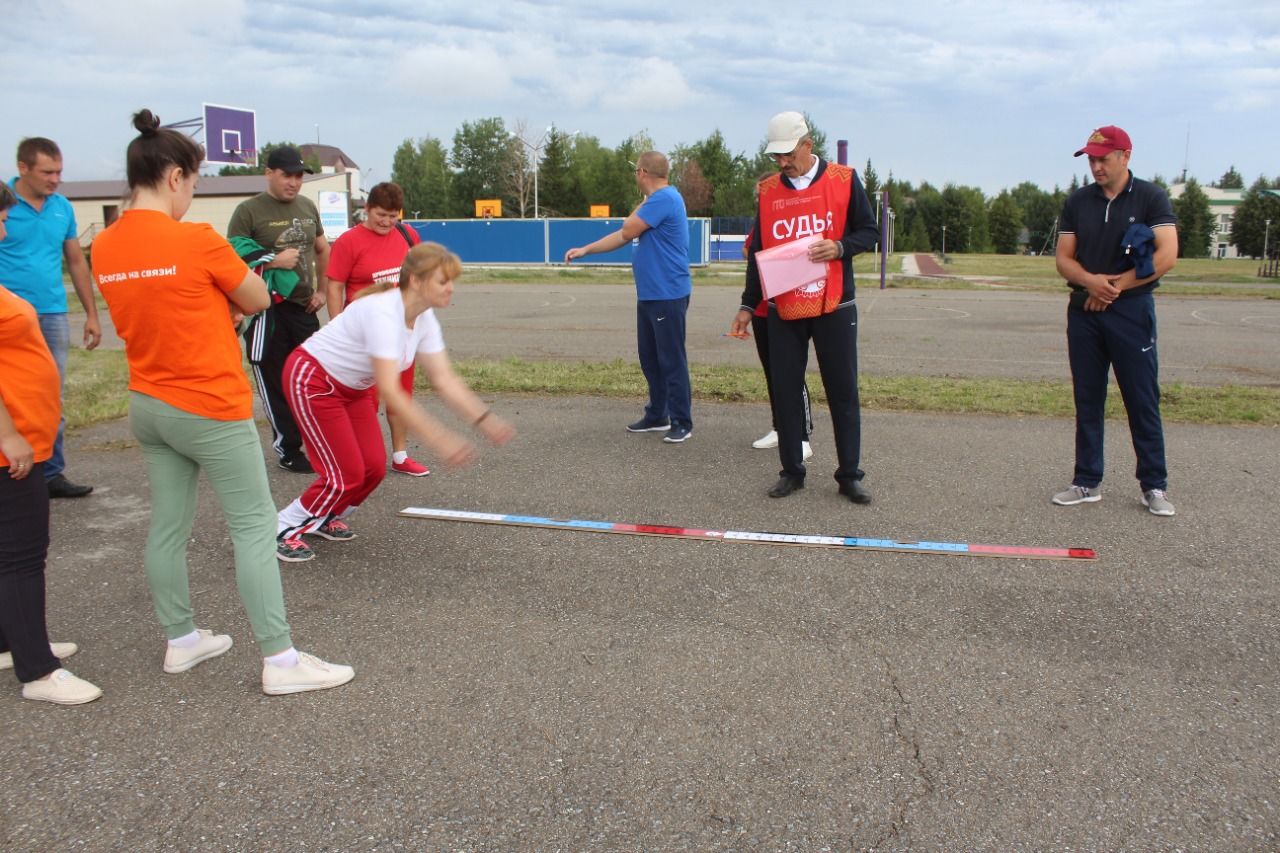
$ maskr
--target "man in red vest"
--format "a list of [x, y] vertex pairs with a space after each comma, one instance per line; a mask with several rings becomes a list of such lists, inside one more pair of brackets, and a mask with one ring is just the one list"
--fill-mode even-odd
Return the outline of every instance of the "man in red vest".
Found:
[[781, 173], [760, 182], [756, 228], [749, 245], [746, 284], [731, 332], [745, 335], [763, 294], [755, 252], [801, 239], [821, 237], [808, 248], [809, 261], [825, 266], [825, 277], [769, 301], [768, 322], [774, 417], [779, 439], [780, 478], [767, 494], [780, 499], [803, 487], [806, 471], [801, 449], [805, 436], [802, 397], [809, 345], [813, 341], [832, 418], [838, 465], [835, 475], [840, 494], [857, 504], [871, 503], [871, 495], [861, 483], [864, 473], [860, 467], [860, 412], [857, 381], [857, 324], [852, 257], [877, 246], [878, 228], [862, 183], [852, 168], [827, 162], [815, 155], [808, 125], [800, 112], [782, 112], [770, 119], [766, 149]]

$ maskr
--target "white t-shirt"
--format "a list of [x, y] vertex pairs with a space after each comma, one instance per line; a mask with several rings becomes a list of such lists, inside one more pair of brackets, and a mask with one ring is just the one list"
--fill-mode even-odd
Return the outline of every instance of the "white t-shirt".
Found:
[[402, 293], [397, 287], [388, 291], [355, 299], [333, 320], [324, 326], [301, 345], [335, 380], [350, 388], [362, 390], [375, 385], [373, 358], [395, 360], [402, 372], [413, 363], [418, 353], [428, 354], [444, 351], [445, 345], [440, 325], [431, 308], [417, 317], [412, 328], [406, 327]]

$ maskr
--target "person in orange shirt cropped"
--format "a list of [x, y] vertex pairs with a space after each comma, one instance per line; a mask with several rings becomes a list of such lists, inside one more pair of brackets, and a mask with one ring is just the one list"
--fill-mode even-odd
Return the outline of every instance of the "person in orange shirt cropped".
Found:
[[180, 132], [163, 128], [148, 109], [133, 116], [139, 135], [128, 147], [126, 172], [131, 195], [129, 208], [93, 241], [92, 270], [126, 350], [130, 371], [130, 425], [146, 460], [152, 495], [152, 517], [144, 561], [155, 610], [168, 638], [163, 670], [177, 674], [228, 651], [233, 639], [196, 627], [190, 602], [186, 550], [195, 517], [198, 475], [203, 470], [223, 509], [234, 545], [237, 586], [264, 659], [262, 679], [264, 693], [275, 695], [336, 687], [353, 679], [352, 667], [330, 664], [294, 649], [286, 619], [281, 580], [275, 557], [275, 512], [252, 414], [252, 396], [234, 327], [245, 314], [261, 311], [270, 305], [266, 285], [209, 225], [180, 222], [190, 205], [204, 154], [200, 146]]
[[[60, 395], [49, 391], [60, 387], [59, 371], [41, 332], [35, 309], [27, 302], [0, 285], [0, 380], [0, 669], [13, 668], [23, 687], [24, 698], [70, 705], [87, 703], [101, 696], [101, 689], [62, 668], [60, 660], [77, 652], [75, 643], [49, 644], [45, 618], [45, 570], [49, 541], [49, 494], [43, 476], [44, 464], [51, 456], [61, 417]], [[6, 236], [4, 223], [17, 199], [8, 187], [0, 183], [0, 241]]]

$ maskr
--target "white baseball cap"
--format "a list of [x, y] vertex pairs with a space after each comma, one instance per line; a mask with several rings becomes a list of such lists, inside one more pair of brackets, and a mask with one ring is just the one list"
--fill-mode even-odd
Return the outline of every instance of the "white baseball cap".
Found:
[[770, 121], [768, 127], [768, 142], [765, 149], [766, 154], [788, 154], [794, 150], [802, 139], [808, 135], [809, 129], [802, 114], [798, 112], [783, 112], [774, 116]]

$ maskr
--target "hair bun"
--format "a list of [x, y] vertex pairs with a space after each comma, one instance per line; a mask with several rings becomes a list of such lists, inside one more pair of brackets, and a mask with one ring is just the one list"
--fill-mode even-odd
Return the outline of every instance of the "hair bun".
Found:
[[135, 114], [133, 118], [133, 126], [144, 136], [151, 136], [155, 135], [160, 126], [160, 120], [148, 109], [144, 108]]

